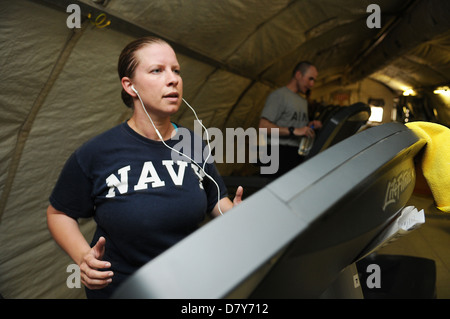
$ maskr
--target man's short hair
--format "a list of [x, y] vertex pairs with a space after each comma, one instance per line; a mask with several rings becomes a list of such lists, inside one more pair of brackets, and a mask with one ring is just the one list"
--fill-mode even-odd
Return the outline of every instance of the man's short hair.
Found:
[[298, 70], [299, 71], [304, 75], [306, 73], [309, 68], [310, 67], [314, 65], [311, 62], [307, 61], [302, 61], [298, 63], [293, 70], [292, 75], [294, 77]]

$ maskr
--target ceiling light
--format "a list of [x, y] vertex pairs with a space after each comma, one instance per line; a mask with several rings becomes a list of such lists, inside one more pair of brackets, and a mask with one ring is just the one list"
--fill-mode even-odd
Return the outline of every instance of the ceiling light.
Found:
[[416, 92], [412, 89], [407, 89], [403, 92], [403, 96], [416, 96]]
[[433, 91], [434, 94], [438, 94], [450, 96], [450, 88], [447, 86], [441, 86], [443, 87], [438, 87], [437, 89]]

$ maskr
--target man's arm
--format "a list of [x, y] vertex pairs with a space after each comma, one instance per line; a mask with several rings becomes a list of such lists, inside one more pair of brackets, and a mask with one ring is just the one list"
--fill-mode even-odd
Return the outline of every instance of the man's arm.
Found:
[[[272, 128], [273, 129], [278, 129], [279, 135], [280, 136], [287, 136], [291, 135], [290, 130], [289, 132], [289, 127], [281, 127], [268, 120], [265, 118], [261, 118], [259, 124], [259, 128], [264, 128], [268, 129], [268, 133], [270, 136]], [[293, 135], [298, 136], [306, 136], [313, 137], [315, 134], [313, 129], [307, 126], [306, 126], [298, 128], [294, 128], [293, 133]]]

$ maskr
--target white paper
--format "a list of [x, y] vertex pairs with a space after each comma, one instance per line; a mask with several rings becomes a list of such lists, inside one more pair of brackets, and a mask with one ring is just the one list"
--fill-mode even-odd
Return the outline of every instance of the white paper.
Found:
[[384, 230], [362, 254], [360, 259], [361, 259], [376, 251], [392, 242], [416, 229], [425, 223], [425, 215], [423, 209], [419, 211], [413, 206], [407, 206], [401, 211], [400, 216], [395, 219], [388, 227], [386, 230]]

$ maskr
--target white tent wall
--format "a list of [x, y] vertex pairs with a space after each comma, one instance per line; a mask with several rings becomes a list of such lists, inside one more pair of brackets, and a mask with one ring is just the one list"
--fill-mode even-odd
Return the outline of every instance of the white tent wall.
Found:
[[[71, 152], [85, 140], [121, 121], [125, 108], [118, 97], [120, 92], [118, 79], [115, 69], [118, 53], [131, 38], [115, 32], [86, 27], [79, 36], [66, 27], [66, 14], [31, 2], [21, 1], [2, 3], [1, 10], [2, 36], [2, 73], [6, 76], [3, 83], [2, 98], [1, 134], [8, 134], [2, 140], [2, 205], [0, 231], [0, 293], [7, 298], [47, 298], [79, 296], [83, 291], [79, 289], [69, 289], [66, 284], [67, 273], [66, 268], [71, 262], [51, 240], [47, 229], [45, 212], [48, 205], [48, 196], [63, 164]], [[4, 126], [11, 128], [5, 132]]]

